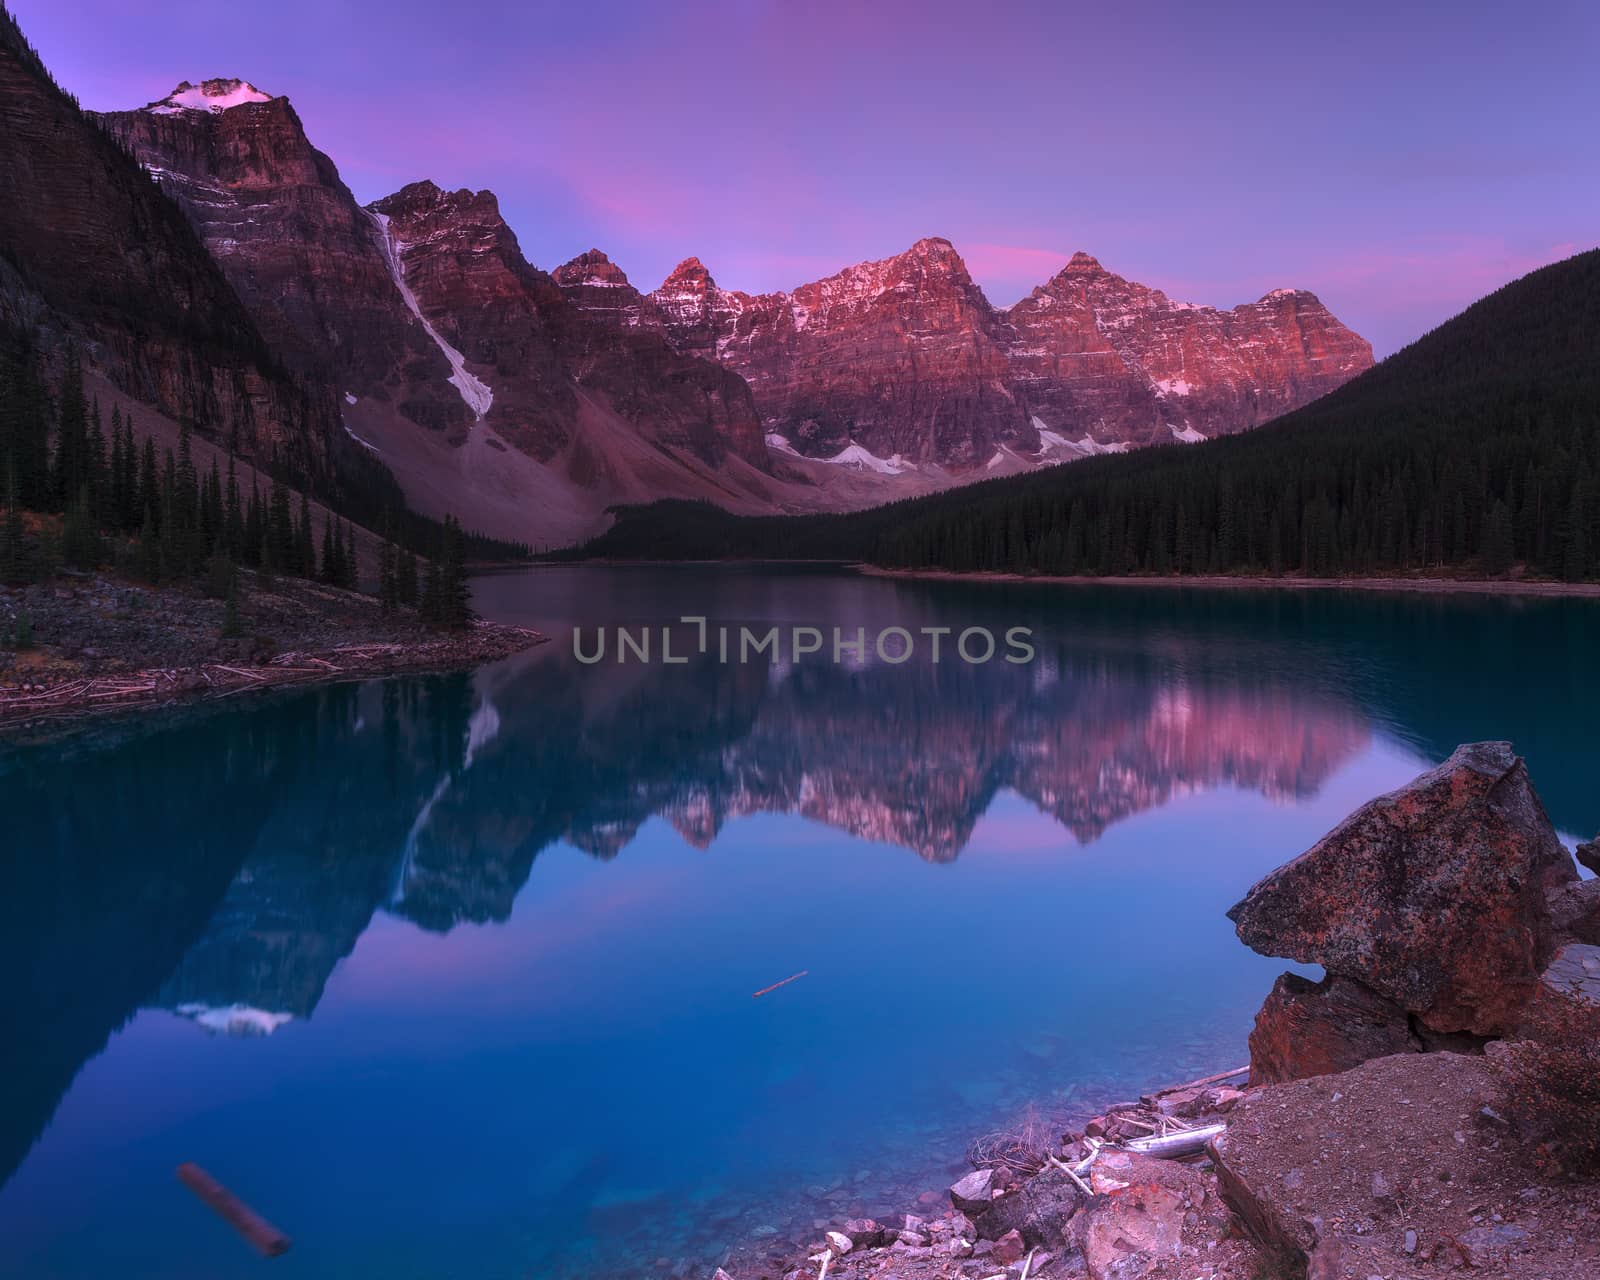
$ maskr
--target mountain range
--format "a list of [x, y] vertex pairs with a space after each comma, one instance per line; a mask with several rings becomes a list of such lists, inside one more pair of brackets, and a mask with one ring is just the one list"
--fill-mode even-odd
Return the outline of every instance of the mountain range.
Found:
[[493, 195], [418, 182], [363, 205], [312, 141], [290, 101], [233, 78], [187, 82], [141, 109], [85, 113], [54, 83], [7, 16], [0, 45], [0, 156], [8, 189], [0, 219], [0, 320], [85, 344], [91, 371], [165, 416], [333, 491], [354, 464], [387, 468], [414, 508], [430, 516], [459, 511], [473, 530], [542, 545], [571, 543], [606, 528], [611, 507], [663, 498], [704, 499], [743, 515], [846, 510], [1092, 455], [1239, 432], [1328, 391], [1371, 364], [1371, 349], [1305, 291], [1280, 290], [1230, 311], [1188, 305], [1111, 273], [1083, 253], [1012, 308], [992, 306], [949, 241], [936, 238], [783, 293], [752, 295], [720, 288], [697, 258], [686, 259], [658, 289], [644, 295], [598, 250], [546, 272], [528, 262]]

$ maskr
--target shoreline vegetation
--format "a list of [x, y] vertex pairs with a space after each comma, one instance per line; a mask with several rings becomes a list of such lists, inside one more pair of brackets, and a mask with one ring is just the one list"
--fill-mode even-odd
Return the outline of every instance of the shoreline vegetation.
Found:
[[588, 565], [618, 567], [668, 567], [716, 566], [734, 568], [780, 567], [787, 569], [810, 567], [835, 568], [870, 577], [962, 583], [999, 583], [1033, 585], [1292, 590], [1361, 590], [1426, 594], [1473, 594], [1559, 598], [1600, 598], [1600, 581], [1571, 582], [1538, 578], [1477, 578], [1442, 576], [1337, 576], [1197, 574], [1059, 575], [1013, 572], [899, 568], [843, 559], [812, 559], [711, 557], [676, 559], [653, 559], [641, 557], [596, 557], [579, 561], [536, 557], [526, 565], [495, 566], [493, 572]]
[[1335, 577], [1207, 575], [1153, 575], [1081, 576], [888, 568], [866, 564], [849, 566], [865, 576], [959, 582], [982, 582], [1076, 586], [1143, 586], [1215, 589], [1322, 590], [1356, 590], [1429, 594], [1477, 594], [1558, 598], [1600, 598], [1600, 582], [1570, 582], [1535, 579], [1489, 579], [1438, 577]]
[[453, 628], [436, 627], [423, 622], [416, 610], [384, 603], [356, 590], [305, 580], [278, 579], [219, 601], [191, 585], [154, 586], [98, 573], [56, 577], [47, 584], [0, 590], [0, 635], [11, 642], [0, 646], [0, 737], [27, 724], [223, 697], [293, 685], [475, 667], [544, 643], [548, 638], [531, 629], [472, 618]]

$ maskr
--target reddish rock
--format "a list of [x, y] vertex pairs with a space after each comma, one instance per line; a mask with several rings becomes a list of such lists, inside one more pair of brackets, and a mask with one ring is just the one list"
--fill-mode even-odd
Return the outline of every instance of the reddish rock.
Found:
[[40, 329], [47, 354], [57, 338], [69, 335], [83, 346], [86, 363], [136, 399], [235, 443], [239, 453], [307, 472], [323, 468], [336, 419], [332, 397], [291, 377], [266, 356], [262, 334], [188, 223], [131, 159], [49, 79], [7, 12], [0, 8], [0, 241], [0, 320]]
[[339, 392], [389, 401], [416, 423], [433, 429], [465, 425], [472, 417], [455, 388], [446, 381], [452, 372], [443, 354], [412, 315], [397, 288], [371, 216], [361, 208], [329, 158], [312, 145], [290, 101], [237, 80], [208, 80], [198, 87], [185, 82], [165, 98], [137, 110], [103, 113], [97, 118], [139, 161], [182, 209], [277, 353], [304, 374], [332, 382]]
[[1325, 393], [1371, 365], [1371, 349], [1305, 291], [1281, 290], [1227, 312], [1184, 304], [1107, 271], [1089, 255], [1078, 253], [1054, 278], [1008, 310], [991, 306], [949, 241], [929, 237], [890, 259], [863, 263], [786, 293], [752, 295], [720, 288], [698, 258], [685, 259], [651, 295], [619, 287], [613, 264], [594, 250], [555, 273], [574, 301], [614, 323], [661, 330], [679, 350], [722, 362], [749, 381], [766, 427], [803, 455], [829, 458], [854, 441], [883, 459], [896, 455], [958, 469], [988, 465], [1002, 445], [1024, 456], [1014, 462], [1071, 460], [1105, 448], [1188, 440], [1246, 429]]
[[1077, 253], [1057, 275], [1005, 312], [1017, 338], [1010, 348], [1014, 390], [1045, 426], [1072, 439], [1089, 430], [1101, 444], [1116, 439], [1144, 445], [1246, 430], [1319, 397], [1373, 365], [1371, 346], [1344, 326], [1310, 292], [1283, 288], [1227, 311], [1172, 301], [1161, 291], [1121, 278], [1086, 253]]
[[1577, 875], [1529, 781], [1525, 766], [1506, 743], [1481, 743], [1460, 747], [1446, 763], [1402, 788], [1364, 805], [1299, 858], [1263, 878], [1229, 913], [1242, 940], [1259, 952], [1323, 966], [1331, 974], [1356, 980], [1405, 1009], [1434, 1031], [1493, 1035], [1512, 1028], [1558, 941], [1546, 895]]
[[995, 1261], [1004, 1266], [1020, 1261], [1027, 1254], [1027, 1247], [1024, 1243], [1021, 1234], [1014, 1228], [996, 1241], [992, 1255]]
[[1424, 1046], [1411, 1031], [1405, 1009], [1352, 980], [1331, 976], [1315, 983], [1290, 972], [1280, 976], [1258, 1014], [1249, 1038], [1252, 1086], [1344, 1071], [1372, 1058], [1421, 1050]]
[[578, 430], [580, 400], [594, 396], [650, 441], [689, 453], [715, 466], [730, 452], [761, 468], [768, 461], [753, 400], [743, 381], [720, 366], [677, 353], [660, 334], [610, 325], [572, 304], [554, 279], [527, 263], [491, 192], [447, 191], [421, 181], [375, 203], [423, 315], [466, 359], [495, 397], [486, 420], [507, 439], [543, 460], [565, 445]]
[[754, 403], [742, 379], [721, 367], [677, 353], [659, 333], [618, 328], [572, 305], [551, 277], [527, 263], [491, 192], [446, 192], [429, 182], [415, 183], [365, 209], [359, 206], [330, 159], [311, 144], [291, 104], [237, 81], [206, 81], [139, 109], [98, 117], [178, 202], [274, 348], [299, 370], [361, 401], [381, 401], [420, 426], [447, 431], [456, 443], [479, 420], [531, 456], [546, 461], [582, 435], [586, 400], [597, 401], [654, 444], [680, 449], [715, 467], [731, 451], [763, 471], [769, 463]]

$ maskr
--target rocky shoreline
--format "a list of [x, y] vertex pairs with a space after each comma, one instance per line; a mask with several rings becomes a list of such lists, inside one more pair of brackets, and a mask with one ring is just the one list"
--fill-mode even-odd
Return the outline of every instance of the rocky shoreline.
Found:
[[[1258, 882], [1229, 914], [1243, 940], [1259, 952], [1323, 966], [1320, 982], [1286, 973], [1267, 996], [1250, 1039], [1250, 1066], [1113, 1105], [1076, 1131], [1006, 1135], [973, 1147], [971, 1172], [892, 1218], [817, 1220], [817, 1238], [800, 1254], [758, 1239], [733, 1247], [712, 1280], [1421, 1280], [1458, 1271], [1508, 1280], [1585, 1280], [1600, 1275], [1600, 880], [1584, 879], [1548, 820], [1522, 762], [1505, 742], [1461, 746], [1444, 765], [1357, 810], [1306, 853]], [[1600, 872], [1600, 844], [1579, 845], [1578, 861]]]
[[1496, 579], [1439, 576], [1387, 577], [1301, 577], [1297, 576], [1133, 574], [1121, 576], [1077, 576], [889, 568], [858, 562], [849, 566], [866, 576], [961, 582], [984, 582], [1081, 586], [1138, 586], [1213, 589], [1306, 590], [1351, 590], [1429, 594], [1473, 594], [1511, 597], [1600, 598], [1600, 583], [1508, 578]]
[[30, 723], [220, 697], [296, 684], [478, 666], [543, 643], [547, 638], [530, 629], [478, 620], [462, 631], [430, 629], [410, 609], [383, 610], [372, 596], [322, 584], [284, 578], [268, 584], [241, 570], [250, 585], [238, 607], [238, 636], [226, 637], [226, 604], [189, 587], [152, 588], [103, 574], [58, 579], [47, 585], [0, 591], [0, 637], [13, 637], [23, 617], [32, 636], [27, 648], [0, 648], [0, 734]]

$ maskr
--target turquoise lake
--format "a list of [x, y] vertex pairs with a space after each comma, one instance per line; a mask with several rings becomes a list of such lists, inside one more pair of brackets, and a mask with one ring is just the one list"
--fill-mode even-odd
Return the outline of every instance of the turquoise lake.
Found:
[[[1600, 825], [1592, 736], [1600, 719], [1595, 602], [1318, 591], [1060, 587], [894, 581], [817, 568], [556, 567], [478, 578], [480, 612], [544, 629], [552, 643], [474, 673], [323, 686], [96, 724], [0, 746], [0, 1272], [17, 1277], [356, 1277], [705, 1277], [734, 1243], [815, 1239], [816, 1223], [910, 1208], [962, 1172], [971, 1139], [1030, 1120], [1061, 1125], [1141, 1089], [1242, 1065], [1252, 1016], [1283, 964], [1239, 945], [1223, 912], [1263, 873], [1301, 852], [1350, 810], [1478, 738], [1512, 739], [1563, 835], [1588, 838]], [[1031, 627], [1035, 662], [792, 663], [578, 664], [571, 628], [666, 623], [686, 614], [732, 625]], [[173, 1178], [184, 1160], [197, 1161], [295, 1239], [290, 1253], [265, 1265]]]

